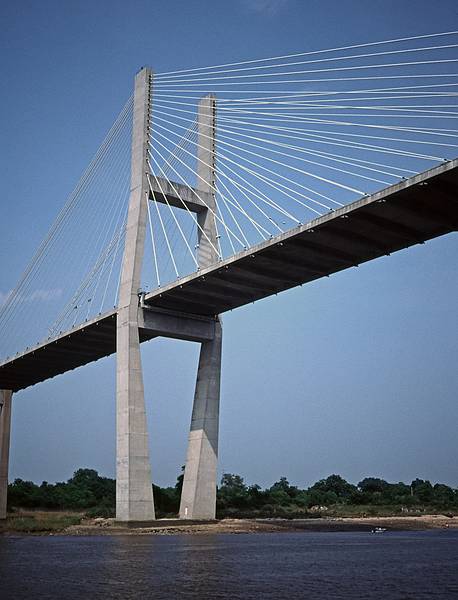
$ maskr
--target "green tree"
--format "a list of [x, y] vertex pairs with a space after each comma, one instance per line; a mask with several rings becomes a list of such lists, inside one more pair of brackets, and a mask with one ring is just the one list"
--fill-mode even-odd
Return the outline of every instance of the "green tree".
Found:
[[16, 507], [35, 508], [40, 506], [40, 495], [38, 486], [30, 481], [25, 481], [19, 478], [16, 478], [13, 483], [8, 486], [8, 506], [11, 508]]
[[434, 495], [433, 488], [430, 482], [418, 478], [411, 482], [411, 488], [413, 492], [414, 497], [420, 501], [420, 502], [427, 503], [433, 500]]
[[275, 482], [270, 488], [270, 492], [281, 491], [287, 494], [290, 498], [294, 498], [298, 494], [299, 490], [296, 486], [291, 486], [289, 482], [286, 477], [281, 477], [279, 481]]
[[358, 483], [357, 486], [363, 493], [372, 493], [376, 492], [381, 493], [385, 491], [389, 485], [385, 480], [378, 478], [371, 477], [367, 477]]
[[185, 467], [184, 464], [181, 468], [181, 473], [178, 475], [177, 480], [175, 486], [176, 494], [178, 498], [181, 498], [181, 494], [184, 480], [184, 475]]
[[456, 491], [446, 485], [440, 484], [435, 484], [433, 487], [433, 502], [436, 506], [445, 507], [447, 508], [452, 506], [458, 504], [458, 496]]
[[[309, 493], [318, 492], [325, 494], [334, 494], [338, 502], [344, 503], [348, 503], [353, 495], [358, 492], [355, 485], [349, 483], [339, 475], [334, 474], [317, 482], [309, 489]], [[329, 503], [331, 496], [326, 496], [326, 502]]]
[[221, 508], [228, 508], [232, 507], [237, 508], [245, 508], [248, 503], [248, 490], [241, 476], [228, 473], [224, 473], [221, 480], [221, 485], [218, 491], [218, 496]]
[[247, 492], [247, 507], [251, 509], [258, 509], [262, 507], [266, 503], [266, 499], [267, 493], [261, 490], [261, 486], [255, 484], [248, 487]]

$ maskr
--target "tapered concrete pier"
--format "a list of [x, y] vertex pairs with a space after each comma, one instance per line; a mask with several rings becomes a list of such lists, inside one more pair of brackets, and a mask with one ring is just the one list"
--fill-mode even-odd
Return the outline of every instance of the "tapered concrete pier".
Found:
[[201, 347], [193, 409], [180, 507], [180, 518], [196, 520], [203, 519], [214, 519], [216, 511], [216, 487], [218, 448], [220, 388], [222, 331], [221, 324], [216, 322], [214, 339], [203, 343]]
[[[193, 520], [206, 519], [214, 519], [216, 514], [216, 488], [218, 445], [220, 389], [222, 334], [222, 322], [218, 319], [215, 325], [215, 335], [213, 340], [204, 342], [201, 346], [187, 454], [180, 507], [180, 518]], [[208, 95], [199, 102], [198, 121], [197, 174], [196, 189], [204, 193], [209, 207], [197, 214], [200, 227], [198, 231], [198, 262], [201, 269], [218, 262], [218, 242], [216, 218], [215, 186], [216, 182], [215, 157], [216, 102], [213, 95]]]
[[136, 75], [134, 97], [131, 172], [131, 187], [119, 297], [117, 320], [117, 423], [116, 518], [120, 521], [146, 521], [155, 519], [143, 381], [140, 348], [138, 294], [140, 286], [141, 269], [143, 260], [148, 197], [147, 164], [149, 110], [152, 81], [152, 72], [145, 67]]
[[8, 479], [9, 457], [10, 440], [11, 412], [12, 392], [9, 390], [0, 390], [0, 519], [5, 519], [7, 512], [7, 499]]

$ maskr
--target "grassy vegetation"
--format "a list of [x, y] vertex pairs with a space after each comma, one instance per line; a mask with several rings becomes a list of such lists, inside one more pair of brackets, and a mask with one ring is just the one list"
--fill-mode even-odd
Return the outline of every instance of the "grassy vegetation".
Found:
[[433, 507], [420, 505], [406, 509], [404, 505], [353, 505], [337, 504], [327, 507], [326, 511], [321, 511], [321, 516], [336, 517], [389, 517], [393, 516], [406, 517], [418, 517], [426, 514], [431, 515], [436, 514], [450, 516], [458, 516], [458, 509], [440, 509]]
[[32, 511], [22, 512], [8, 516], [5, 522], [0, 522], [0, 531], [28, 533], [41, 533], [60, 532], [72, 525], [78, 525], [81, 521], [84, 515], [80, 514], [66, 512]]

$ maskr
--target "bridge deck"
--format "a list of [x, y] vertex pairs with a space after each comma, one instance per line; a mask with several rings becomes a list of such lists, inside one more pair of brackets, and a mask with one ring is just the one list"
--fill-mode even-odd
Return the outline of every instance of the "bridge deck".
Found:
[[[0, 389], [9, 389], [17, 391], [102, 358], [113, 354], [116, 350], [116, 310], [113, 310], [75, 328], [50, 339], [0, 364]], [[140, 341], [144, 342], [158, 336], [140, 328]]]
[[[285, 290], [453, 231], [458, 230], [458, 159], [415, 176], [278, 236], [197, 273], [190, 275], [147, 295], [144, 302], [150, 307], [201, 315], [215, 315]], [[0, 389], [19, 390], [114, 353], [116, 349], [116, 311], [112, 311], [25, 352], [0, 365]], [[150, 339], [156, 335], [141, 328], [140, 333], [141, 342]]]
[[458, 230], [458, 160], [454, 160], [410, 178], [273, 238], [206, 269], [191, 275], [147, 295], [144, 301], [151, 306], [205, 315], [218, 314], [305, 283], [453, 231]]

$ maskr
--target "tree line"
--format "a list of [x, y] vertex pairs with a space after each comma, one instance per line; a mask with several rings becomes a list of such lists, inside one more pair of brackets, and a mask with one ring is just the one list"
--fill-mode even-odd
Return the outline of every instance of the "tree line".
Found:
[[[424, 509], [458, 511], [458, 490], [443, 484], [416, 479], [409, 484], [401, 483], [390, 483], [377, 477], [366, 477], [355, 486], [336, 474], [318, 481], [306, 489], [291, 485], [286, 477], [282, 477], [270, 487], [263, 489], [258, 485], [247, 485], [240, 475], [226, 473], [222, 477], [217, 493], [217, 513], [218, 517], [231, 516], [257, 516], [261, 517], [278, 516], [289, 517], [323, 513], [331, 507], [369, 506], [376, 507], [396, 507], [404, 511]], [[116, 480], [98, 475], [97, 471], [90, 469], [78, 469], [68, 481], [52, 484], [45, 481], [40, 485], [19, 478], [8, 486], [8, 506], [11, 511], [23, 508], [36, 509], [84, 511], [88, 516], [114, 516]], [[183, 473], [178, 476], [175, 486], [162, 488], [153, 484], [154, 497], [157, 516], [177, 516], [183, 480]]]

